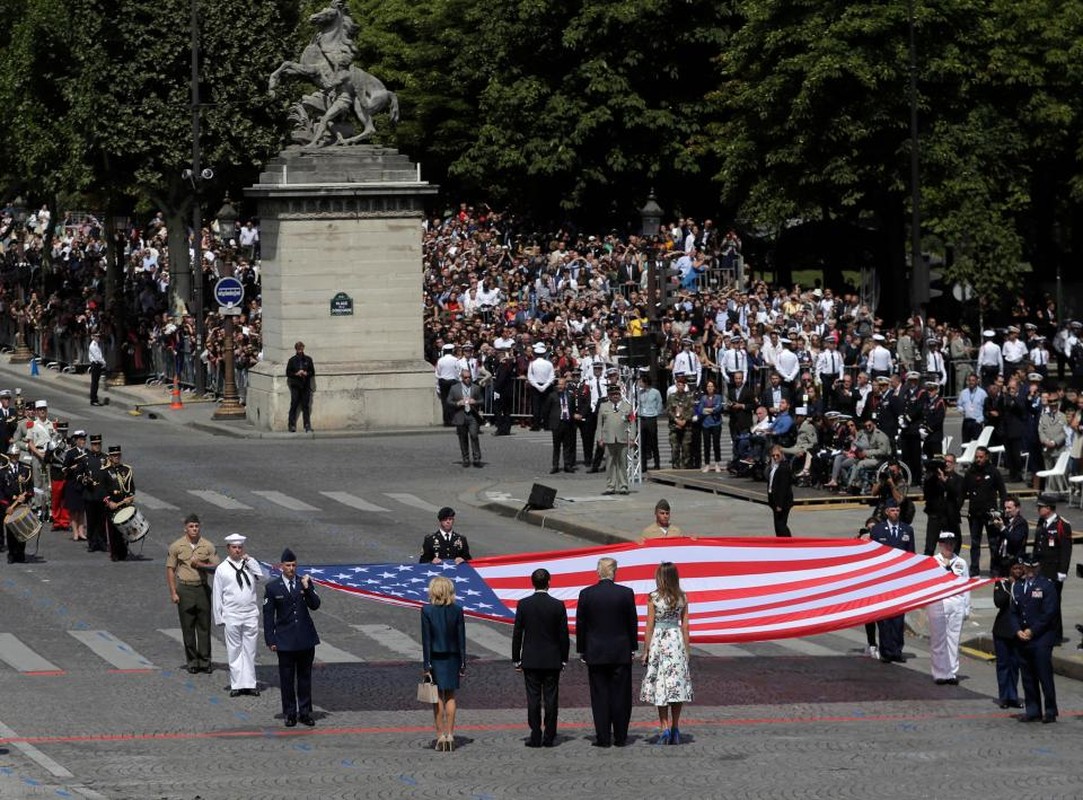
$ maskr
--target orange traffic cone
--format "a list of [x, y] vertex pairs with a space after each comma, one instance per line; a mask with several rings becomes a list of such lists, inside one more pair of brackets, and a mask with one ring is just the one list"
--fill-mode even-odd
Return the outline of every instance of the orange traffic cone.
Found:
[[174, 378], [171, 395], [171, 400], [170, 409], [183, 409], [183, 405], [179, 383], [178, 376], [175, 375]]

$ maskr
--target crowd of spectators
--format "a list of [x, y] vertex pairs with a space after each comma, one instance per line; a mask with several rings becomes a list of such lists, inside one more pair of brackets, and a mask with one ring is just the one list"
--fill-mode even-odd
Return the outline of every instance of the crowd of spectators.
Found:
[[[90, 214], [67, 214], [56, 220], [46, 206], [25, 216], [9, 205], [0, 215], [0, 241], [4, 251], [0, 263], [0, 343], [13, 348], [18, 333], [41, 361], [78, 369], [86, 367], [90, 333], [101, 332], [111, 371], [123, 371], [130, 380], [170, 380], [176, 372], [186, 384], [193, 383], [198, 358], [206, 365], [210, 388], [220, 385], [223, 330], [213, 299], [212, 287], [221, 274], [223, 255], [234, 260], [234, 273], [245, 285], [244, 309], [235, 328], [235, 359], [241, 374], [258, 360], [262, 351], [258, 246], [258, 229], [249, 220], [224, 237], [210, 227], [201, 231], [202, 279], [205, 337], [198, 342], [195, 317], [171, 307], [171, 281], [168, 233], [164, 216], [159, 212], [144, 226], [131, 225], [114, 233], [111, 244], [102, 222]], [[115, 254], [119, 262], [113, 286], [108, 279], [108, 261]]]
[[[1028, 410], [1022, 435], [990, 409], [993, 444], [1022, 437], [1030, 447], [1029, 474], [1047, 467], [1060, 448], [1076, 454], [1071, 468], [1076, 470], [1080, 447], [1078, 398], [1065, 387], [1068, 368], [1077, 376], [1083, 364], [1079, 323], [1058, 317], [1055, 304], [1047, 297], [1033, 313], [1020, 298], [995, 330], [974, 331], [957, 322], [917, 316], [897, 325], [885, 324], [855, 291], [840, 287], [771, 286], [748, 278], [741, 262], [741, 240], [732, 229], [723, 235], [713, 222], [684, 218], [660, 227], [656, 235], [585, 234], [568, 229], [541, 235], [513, 216], [464, 204], [454, 213], [427, 221], [424, 232], [425, 350], [431, 364], [450, 353], [485, 385], [509, 369], [517, 380], [513, 410], [537, 428], [540, 389], [528, 381], [532, 360], [551, 362], [555, 375], [589, 388], [594, 364], [625, 366], [646, 349], [634, 341], [649, 334], [650, 303], [657, 307], [660, 387], [668, 399], [659, 420], [669, 423], [675, 467], [717, 468], [717, 458], [701, 455], [703, 421], [694, 411], [709, 385], [725, 397], [734, 456], [755, 461], [770, 443], [780, 442], [796, 460], [798, 477], [843, 489], [875, 481], [866, 452], [875, 431], [886, 433], [891, 446], [883, 460], [896, 457], [916, 481], [922, 480], [925, 462], [944, 452], [943, 413], [975, 373], [982, 384], [1001, 382]], [[1064, 413], [1063, 435], [1052, 449], [1038, 441], [1037, 421], [1055, 403]], [[675, 271], [679, 287], [672, 302], [648, 295], [652, 266], [663, 279]], [[831, 454], [818, 478], [808, 452], [797, 443], [813, 441], [817, 453]], [[1000, 354], [996, 368], [979, 372], [983, 340]], [[745, 383], [753, 399], [731, 414], [734, 389]], [[583, 389], [583, 398], [596, 408], [599, 392]], [[1022, 481], [1021, 471], [1009, 460], [1010, 477]], [[507, 391], [488, 392], [488, 402]], [[684, 385], [693, 393], [685, 403]]]

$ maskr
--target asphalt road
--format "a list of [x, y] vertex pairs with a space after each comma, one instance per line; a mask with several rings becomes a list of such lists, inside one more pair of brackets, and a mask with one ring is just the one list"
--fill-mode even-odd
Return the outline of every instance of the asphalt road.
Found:
[[[439, 505], [452, 505], [476, 555], [556, 549], [585, 544], [570, 537], [474, 510], [460, 500], [500, 481], [527, 481], [547, 473], [549, 450], [543, 435], [483, 440], [487, 467], [463, 470], [450, 433], [344, 439], [228, 439], [86, 403], [83, 397], [45, 391], [54, 413], [125, 447], [125, 461], [134, 467], [140, 507], [152, 525], [139, 560], [113, 564], [57, 533], [44, 533], [38, 563], [0, 568], [0, 798], [69, 797], [193, 800], [294, 797], [301, 792], [327, 798], [412, 797], [496, 798], [657, 796], [732, 797], [1078, 797], [1083, 793], [1081, 684], [1059, 679], [1061, 721], [1055, 725], [1021, 725], [997, 706], [993, 665], [966, 657], [960, 687], [934, 686], [923, 641], [909, 641], [907, 666], [884, 666], [860, 655], [863, 631], [846, 631], [798, 641], [697, 648], [692, 669], [696, 695], [682, 726], [688, 743], [676, 748], [651, 745], [657, 724], [653, 708], [636, 705], [632, 746], [619, 751], [593, 748], [584, 668], [570, 664], [562, 686], [561, 740], [555, 750], [525, 750], [521, 682], [508, 663], [509, 628], [470, 622], [472, 659], [460, 697], [459, 746], [451, 755], [431, 751], [431, 714], [412, 700], [419, 669], [417, 612], [325, 592], [316, 620], [326, 648], [316, 672], [317, 727], [309, 731], [282, 728], [272, 655], [261, 648], [258, 677], [269, 687], [259, 698], [228, 698], [222, 646], [216, 646], [213, 676], [186, 675], [164, 577], [164, 552], [189, 511], [200, 514], [207, 534], [217, 541], [232, 530], [248, 534], [251, 554], [272, 562], [288, 544], [307, 563], [414, 561]], [[581, 475], [585, 494], [598, 491], [596, 476]]]

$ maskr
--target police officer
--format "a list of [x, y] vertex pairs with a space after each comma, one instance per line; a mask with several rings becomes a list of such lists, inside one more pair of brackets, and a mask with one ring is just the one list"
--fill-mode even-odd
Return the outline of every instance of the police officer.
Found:
[[134, 504], [135, 488], [133, 471], [130, 466], [122, 463], [122, 449], [120, 445], [111, 445], [108, 450], [109, 464], [105, 474], [106, 482], [106, 495], [103, 501], [107, 517], [106, 523], [111, 561], [124, 561], [128, 555], [127, 538], [112, 525], [112, 516], [120, 509]]
[[1033, 555], [1023, 558], [1025, 572], [1024, 579], [1013, 584], [1013, 621], [1019, 646], [1020, 662], [1025, 700], [1025, 713], [1018, 719], [1023, 722], [1032, 722], [1041, 719], [1043, 723], [1054, 723], [1058, 717], [1052, 663], [1052, 649], [1055, 642], [1056, 632], [1054, 628], [1057, 609], [1056, 589], [1051, 581], [1039, 573], [1040, 559]]
[[454, 530], [455, 512], [451, 507], [444, 507], [439, 510], [437, 517], [440, 526], [437, 531], [426, 536], [423, 541], [422, 553], [418, 563], [431, 563], [438, 564], [444, 561], [452, 561], [456, 564], [472, 560], [467, 539]]

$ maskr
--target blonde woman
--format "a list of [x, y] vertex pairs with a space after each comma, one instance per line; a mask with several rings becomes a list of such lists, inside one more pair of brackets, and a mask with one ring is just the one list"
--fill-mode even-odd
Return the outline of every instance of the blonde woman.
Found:
[[446, 577], [438, 576], [432, 579], [428, 587], [429, 602], [421, 610], [423, 654], [423, 672], [438, 686], [438, 702], [432, 705], [437, 738], [434, 746], [436, 750], [449, 751], [454, 750], [454, 728], [456, 712], [455, 693], [465, 672], [466, 649], [465, 644], [465, 622], [461, 607], [456, 604], [454, 583]]
[[657, 743], [680, 745], [679, 720], [683, 705], [693, 699], [689, 665], [689, 623], [687, 598], [680, 587], [677, 567], [671, 562], [662, 562], [655, 571], [656, 589], [649, 596], [647, 621], [645, 630], [643, 663], [647, 666], [641, 689], [641, 701], [654, 704], [657, 709], [662, 730]]

